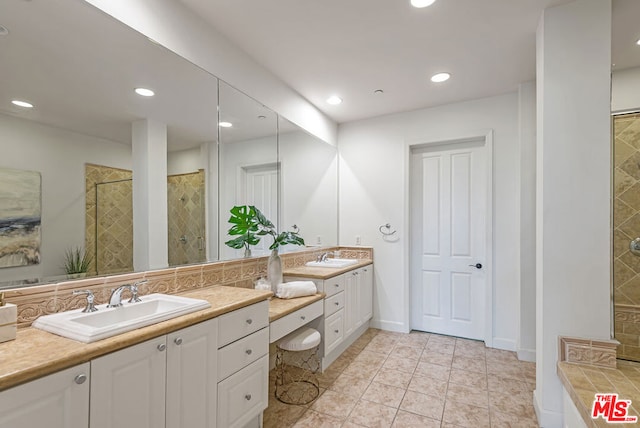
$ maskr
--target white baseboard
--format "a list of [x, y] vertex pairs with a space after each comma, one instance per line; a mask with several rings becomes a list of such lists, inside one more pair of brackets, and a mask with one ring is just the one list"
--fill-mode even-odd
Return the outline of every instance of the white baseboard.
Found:
[[533, 400], [534, 408], [538, 421], [539, 426], [545, 428], [563, 428], [564, 416], [562, 413], [554, 412], [545, 410], [542, 406], [541, 400], [538, 396], [538, 391], [534, 389]]
[[494, 337], [493, 340], [493, 348], [510, 351], [516, 351], [517, 347], [516, 341], [511, 339], [500, 338]]
[[535, 350], [527, 349], [518, 349], [517, 352], [517, 356], [519, 360], [523, 361], [532, 362], [536, 362], [536, 352]]
[[404, 333], [409, 333], [410, 331], [408, 326], [401, 322], [389, 321], [371, 319], [370, 323], [370, 327], [388, 331]]

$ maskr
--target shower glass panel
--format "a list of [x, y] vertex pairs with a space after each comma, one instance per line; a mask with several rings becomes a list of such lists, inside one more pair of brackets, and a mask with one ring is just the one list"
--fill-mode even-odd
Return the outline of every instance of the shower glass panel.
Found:
[[205, 174], [203, 169], [198, 172], [168, 176], [168, 260], [170, 266], [198, 263], [206, 261], [205, 208]]
[[115, 181], [96, 183], [96, 192], [95, 262], [98, 275], [133, 271], [133, 216], [132, 179], [124, 179]]

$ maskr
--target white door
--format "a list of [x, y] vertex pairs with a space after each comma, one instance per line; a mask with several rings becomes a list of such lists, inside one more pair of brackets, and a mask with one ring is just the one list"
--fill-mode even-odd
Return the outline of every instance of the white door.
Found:
[[470, 142], [412, 149], [411, 162], [411, 257], [412, 328], [419, 330], [474, 339], [484, 339], [485, 301], [485, 273], [486, 231], [487, 177], [484, 141]]
[[[277, 231], [278, 207], [278, 171], [277, 164], [272, 163], [268, 164], [245, 167], [242, 168], [242, 179], [241, 190], [242, 194], [239, 199], [243, 204], [256, 206], [275, 226]], [[259, 244], [253, 247], [254, 255], [268, 254], [268, 248], [274, 240], [268, 236], [264, 236], [261, 240]]]

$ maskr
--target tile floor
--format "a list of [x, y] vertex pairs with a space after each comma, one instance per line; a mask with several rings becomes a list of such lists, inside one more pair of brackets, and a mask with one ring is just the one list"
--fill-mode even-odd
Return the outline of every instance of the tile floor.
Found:
[[535, 386], [535, 363], [517, 361], [515, 353], [486, 348], [482, 342], [419, 332], [404, 334], [369, 329], [320, 376], [321, 395], [307, 406], [286, 405], [274, 398], [272, 373], [269, 405], [264, 414], [264, 428], [303, 427], [432, 427], [453, 428], [510, 427], [525, 428], [538, 426], [533, 407], [533, 390]]

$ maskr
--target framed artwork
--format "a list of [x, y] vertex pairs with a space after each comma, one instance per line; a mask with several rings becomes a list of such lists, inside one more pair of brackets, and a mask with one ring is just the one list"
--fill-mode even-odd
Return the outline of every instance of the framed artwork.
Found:
[[40, 172], [0, 168], [0, 268], [32, 265], [40, 263], [41, 225], [41, 176]]

